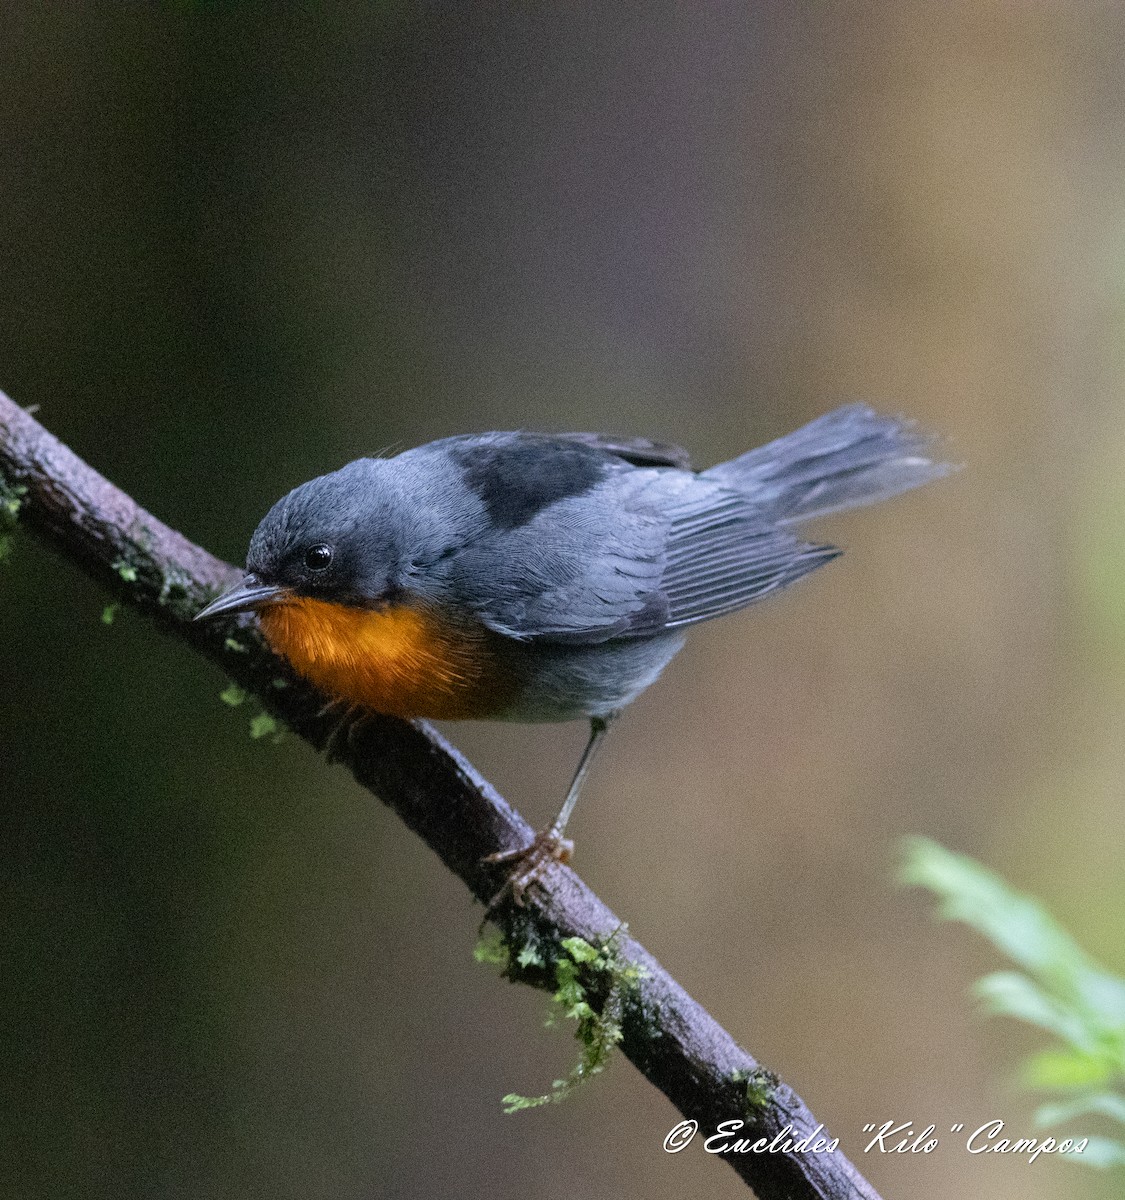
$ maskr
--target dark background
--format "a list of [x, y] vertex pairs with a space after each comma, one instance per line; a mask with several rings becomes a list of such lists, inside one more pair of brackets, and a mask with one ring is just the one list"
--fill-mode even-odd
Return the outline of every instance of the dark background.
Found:
[[[1030, 1136], [1032, 1103], [1012, 1083], [1019, 1054], [1041, 1043], [1014, 1026], [973, 1020], [966, 986], [999, 961], [963, 930], [932, 925], [929, 902], [891, 882], [900, 837], [920, 831], [975, 855], [1037, 895], [1111, 968], [1124, 969], [1125, 565], [1125, 421], [1121, 401], [1125, 260], [1125, 13], [1119, 5], [870, 4], [339, 4], [6, 5], [0, 12], [0, 386], [161, 518], [236, 561], [259, 517], [284, 490], [361, 454], [483, 428], [602, 429], [684, 442], [708, 465], [854, 398], [910, 414], [949, 438], [960, 476], [880, 508], [821, 524], [849, 554], [780, 600], [705, 628], [614, 734], [575, 818], [579, 870], [680, 980], [744, 1043], [800, 1090], [888, 1197], [1109, 1198], [1121, 1182], [1045, 1159], [969, 1157], [951, 1134], [929, 1158], [860, 1156], [867, 1121], [1006, 1122]], [[125, 610], [106, 626], [101, 592], [25, 537], [0, 573], [0, 904], [0, 1192], [6, 1197], [557, 1197], [746, 1196], [735, 1175], [695, 1147], [672, 1158], [659, 1145], [678, 1114], [623, 1060], [566, 1105], [505, 1117], [500, 1095], [542, 1090], [575, 1059], [573, 1043], [541, 1028], [546, 1000], [471, 960], [480, 908], [391, 815], [299, 743], [250, 740], [250, 708], [227, 708], [218, 674]], [[553, 813], [584, 735], [580, 728], [464, 727], [448, 732], [537, 824]]]

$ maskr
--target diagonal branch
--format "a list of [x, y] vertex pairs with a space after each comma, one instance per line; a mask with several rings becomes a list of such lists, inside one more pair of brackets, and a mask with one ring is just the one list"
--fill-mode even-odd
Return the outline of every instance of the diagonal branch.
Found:
[[[613, 944], [615, 959], [635, 981], [619, 997], [623, 1052], [706, 1136], [725, 1120], [746, 1122], [734, 1137], [766, 1142], [756, 1151], [722, 1155], [763, 1200], [880, 1200], [841, 1151], [816, 1153], [784, 1148], [820, 1129], [817, 1120], [793, 1090], [766, 1071], [637, 942], [621, 933], [622, 923], [569, 868], [554, 865], [520, 910], [509, 904], [495, 915], [509, 947], [536, 946], [548, 962], [558, 957], [562, 938], [580, 937], [595, 946]], [[261, 642], [252, 617], [237, 618], [226, 624], [192, 624], [193, 613], [241, 575], [154, 518], [75, 455], [21, 408], [0, 392], [0, 499], [59, 553], [78, 564], [119, 599], [151, 615], [163, 630], [191, 645], [260, 701], [266, 710], [319, 750], [324, 748], [338, 719], [323, 712], [325, 698], [295, 676]], [[465, 883], [475, 898], [486, 903], [502, 883], [503, 868], [481, 862], [487, 853], [528, 842], [532, 829], [449, 743], [426, 725], [373, 716], [336, 753], [358, 782], [390, 806]], [[539, 987], [552, 987], [554, 977], [541, 966], [519, 967], [514, 956], [508, 974]], [[590, 978], [590, 994], [606, 1003], [606, 981]]]

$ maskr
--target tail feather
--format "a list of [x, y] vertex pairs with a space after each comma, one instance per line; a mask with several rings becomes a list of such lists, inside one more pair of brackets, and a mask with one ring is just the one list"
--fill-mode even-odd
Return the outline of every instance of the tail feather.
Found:
[[787, 435], [702, 473], [751, 497], [781, 523], [796, 523], [841, 510], [877, 502], [942, 477], [958, 469], [957, 464], [937, 461], [929, 454], [935, 437], [917, 429], [913, 422], [900, 418], [883, 416], [864, 404], [851, 404], [829, 413]]

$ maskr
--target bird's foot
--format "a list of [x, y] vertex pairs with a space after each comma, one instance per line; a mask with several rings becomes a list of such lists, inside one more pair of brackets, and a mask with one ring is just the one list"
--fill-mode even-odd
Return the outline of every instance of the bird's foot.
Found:
[[519, 907], [523, 907], [526, 891], [540, 879], [544, 872], [554, 863], [567, 864], [573, 855], [574, 842], [564, 838], [553, 826], [536, 834], [529, 845], [488, 855], [482, 861], [486, 863], [514, 863], [513, 870], [504, 884], [489, 902], [486, 908], [486, 915], [492, 912], [505, 895], [510, 892], [514, 903]]

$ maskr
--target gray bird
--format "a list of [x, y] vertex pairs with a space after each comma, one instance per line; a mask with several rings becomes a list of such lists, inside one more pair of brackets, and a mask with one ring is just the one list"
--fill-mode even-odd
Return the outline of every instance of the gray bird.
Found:
[[800, 541], [793, 528], [817, 516], [881, 500], [948, 474], [954, 467], [930, 457], [931, 438], [908, 423], [857, 404], [840, 408], [765, 446], [698, 473], [679, 447], [591, 434], [488, 433], [445, 438], [385, 459], [364, 458], [299, 486], [275, 504], [252, 536], [243, 583], [199, 612], [197, 620], [255, 609], [268, 644], [329, 697], [359, 709], [413, 718], [543, 721], [590, 720], [590, 736], [559, 816], [532, 844], [491, 857], [522, 860], [509, 883], [517, 900], [550, 859], [570, 857], [563, 835], [593, 755], [613, 717], [653, 683], [684, 642], [687, 628], [758, 602], [840, 555], [836, 547]]

